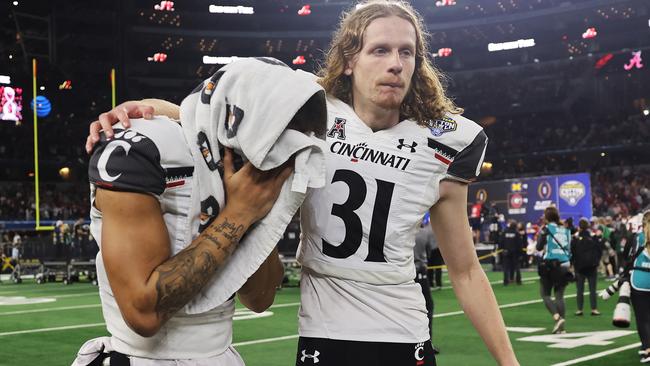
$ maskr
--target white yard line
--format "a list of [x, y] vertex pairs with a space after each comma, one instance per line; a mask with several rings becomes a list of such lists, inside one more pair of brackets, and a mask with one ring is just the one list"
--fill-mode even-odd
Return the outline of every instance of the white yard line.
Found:
[[296, 335], [283, 336], [279, 337], [263, 339], [251, 341], [242, 342], [231, 344], [235, 347], [258, 344], [262, 343], [266, 343], [284, 340], [293, 339], [297, 338], [300, 336], [296, 334]]
[[11, 315], [15, 315], [31, 313], [47, 312], [54, 311], [70, 310], [77, 309], [90, 308], [97, 307], [101, 307], [101, 304], [91, 304], [87, 305], [81, 305], [73, 306], [57, 307], [37, 309], [18, 311], [4, 312], [0, 312], [0, 316]]
[[84, 284], [78, 285], [69, 285], [67, 286], [60, 284], [59, 285], [50, 287], [36, 288], [31, 288], [25, 289], [20, 287], [24, 285], [16, 285], [9, 291], [0, 291], [0, 296], [9, 293], [14, 293], [19, 292], [22, 294], [30, 293], [53, 292], [65, 292], [69, 291], [71, 292], [83, 290], [87, 290], [89, 288], [95, 291], [99, 291], [98, 290], [97, 286], [88, 286], [88, 288], [80, 287]]
[[105, 323], [94, 323], [90, 324], [84, 324], [78, 325], [66, 326], [47, 328], [33, 329], [18, 331], [4, 332], [0, 333], [0, 336], [2, 336], [36, 333], [54, 331], [74, 329], [96, 327], [105, 326]]
[[78, 297], [94, 295], [95, 296], [99, 296], [99, 293], [97, 292], [88, 292], [86, 293], [71, 294], [63, 295], [48, 296], [46, 297], [57, 298], [63, 298]]
[[567, 361], [550, 365], [553, 366], [565, 366], [577, 364], [585, 361], [592, 360], [604, 357], [613, 354], [631, 349], [639, 348], [642, 343], [638, 342], [637, 343], [631, 344], [617, 348], [605, 351], [590, 355]]
[[270, 308], [281, 308], [286, 307], [299, 306], [300, 304], [300, 302], [295, 302], [293, 303], [275, 304], [270, 306]]

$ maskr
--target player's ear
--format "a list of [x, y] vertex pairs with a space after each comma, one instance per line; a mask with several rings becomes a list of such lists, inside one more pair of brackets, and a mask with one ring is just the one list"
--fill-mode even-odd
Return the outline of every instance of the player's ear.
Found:
[[344, 70], [344, 74], [347, 76], [351, 76], [353, 72], [353, 68], [356, 62], [356, 59], [357, 55], [350, 60], [346, 61], [346, 64]]

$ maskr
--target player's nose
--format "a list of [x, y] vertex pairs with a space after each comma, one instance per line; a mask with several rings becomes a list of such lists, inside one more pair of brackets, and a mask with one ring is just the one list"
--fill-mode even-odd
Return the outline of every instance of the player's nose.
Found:
[[398, 50], [394, 50], [389, 58], [389, 66], [388, 64], [389, 69], [388, 70], [390, 73], [397, 74], [401, 73], [403, 69], [403, 63]]

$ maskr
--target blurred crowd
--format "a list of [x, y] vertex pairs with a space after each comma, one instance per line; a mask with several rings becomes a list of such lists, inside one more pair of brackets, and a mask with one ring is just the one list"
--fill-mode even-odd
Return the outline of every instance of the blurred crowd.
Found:
[[593, 204], [593, 211], [595, 216], [621, 216], [625, 217], [639, 212], [650, 205], [650, 175], [647, 169], [626, 167], [618, 169], [601, 171], [591, 175]]
[[[78, 183], [49, 183], [40, 185], [40, 220], [65, 220], [76, 219], [80, 217], [87, 218], [89, 214], [89, 192], [88, 184]], [[0, 184], [0, 220], [35, 220], [35, 212], [34, 185], [30, 183], [19, 183], [7, 182]]]

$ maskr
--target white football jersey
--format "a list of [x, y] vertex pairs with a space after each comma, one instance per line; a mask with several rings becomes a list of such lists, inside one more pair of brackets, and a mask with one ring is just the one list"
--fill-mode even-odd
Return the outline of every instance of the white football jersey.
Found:
[[[221, 306], [201, 314], [189, 315], [182, 309], [177, 313], [152, 337], [141, 337], [130, 329], [122, 317], [108, 280], [102, 257], [102, 213], [94, 205], [95, 188], [151, 194], [158, 199], [169, 234], [172, 256], [190, 244], [188, 237], [194, 237], [198, 233], [190, 233], [190, 212], [193, 187], [194, 164], [190, 149], [179, 124], [165, 117], [157, 116], [152, 120], [131, 120], [132, 127], [126, 130], [119, 124], [114, 126], [116, 134], [113, 139], [107, 141], [104, 137], [97, 145], [89, 163], [89, 178], [91, 185], [91, 231], [100, 249], [96, 259], [98, 279], [102, 309], [113, 347], [118, 351], [131, 356], [156, 359], [183, 359], [216, 357], [227, 350], [231, 343], [232, 333], [232, 318], [234, 314], [234, 300], [229, 300]], [[219, 204], [223, 207], [223, 197], [218, 197], [213, 205], [204, 205], [206, 218], [217, 216]], [[206, 151], [206, 164], [213, 160], [210, 151]], [[199, 140], [194, 148], [202, 148]]]
[[[449, 114], [441, 120], [432, 121], [427, 128], [409, 120], [405, 120], [388, 129], [373, 132], [356, 114], [350, 106], [335, 98], [328, 97], [327, 168], [327, 183], [325, 187], [310, 191], [301, 209], [301, 241], [298, 251], [298, 260], [305, 269], [306, 281], [301, 281], [301, 297], [300, 332], [301, 336], [368, 341], [419, 342], [428, 339], [426, 312], [420, 288], [414, 283], [415, 273], [413, 254], [415, 232], [424, 215], [439, 199], [439, 182], [446, 178], [470, 183], [479, 173], [487, 144], [487, 137], [481, 127], [462, 116]], [[412, 324], [397, 324], [389, 319], [413, 319]], [[318, 321], [332, 317], [339, 320], [318, 325]], [[368, 312], [378, 313], [368, 319]], [[363, 323], [374, 319], [374, 325]], [[342, 305], [349, 311], [340, 312]], [[363, 335], [354, 329], [364, 329]]]

